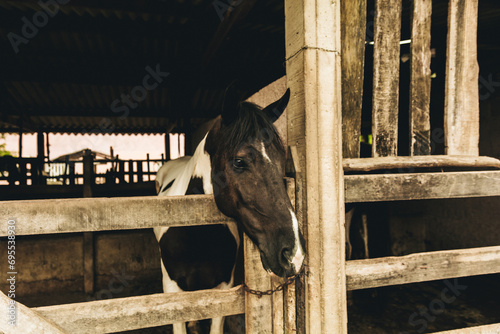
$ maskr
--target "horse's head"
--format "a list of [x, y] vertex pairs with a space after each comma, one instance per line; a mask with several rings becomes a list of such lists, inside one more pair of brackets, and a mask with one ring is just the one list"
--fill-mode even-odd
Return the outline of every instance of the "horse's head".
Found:
[[302, 236], [284, 185], [285, 149], [273, 123], [282, 113], [286, 107], [290, 94], [288, 89], [281, 99], [262, 109], [254, 104], [240, 101], [232, 94], [226, 94], [222, 114], [217, 119], [207, 137], [205, 148], [210, 157], [212, 170], [212, 182], [216, 204], [222, 213], [235, 219], [239, 225], [259, 248], [263, 265], [266, 269], [281, 277], [290, 276], [300, 271], [305, 255]]

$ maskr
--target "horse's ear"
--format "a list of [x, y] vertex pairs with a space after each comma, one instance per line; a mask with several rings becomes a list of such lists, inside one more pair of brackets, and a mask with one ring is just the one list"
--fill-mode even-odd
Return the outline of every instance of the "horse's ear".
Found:
[[239, 106], [241, 102], [241, 95], [238, 90], [234, 81], [233, 83], [228, 86], [225, 92], [221, 114], [222, 118], [222, 122], [227, 125], [230, 124], [236, 120], [238, 115], [239, 110]]
[[289, 101], [290, 95], [290, 89], [287, 89], [283, 96], [278, 100], [267, 106], [263, 111], [268, 114], [271, 119], [272, 122], [274, 122], [279, 118], [286, 108]]

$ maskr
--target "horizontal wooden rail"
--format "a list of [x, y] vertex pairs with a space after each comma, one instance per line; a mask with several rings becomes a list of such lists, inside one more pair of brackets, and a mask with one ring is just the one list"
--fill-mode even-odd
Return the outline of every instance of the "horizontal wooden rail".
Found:
[[8, 201], [0, 202], [0, 221], [6, 222], [0, 225], [0, 236], [6, 236], [8, 232], [8, 220], [15, 220], [15, 235], [26, 235], [74, 232], [149, 228], [159, 226], [179, 226], [212, 224], [232, 221], [218, 210], [211, 195], [191, 195], [166, 197], [156, 196], [111, 198], [92, 198]]
[[450, 167], [467, 168], [500, 168], [500, 160], [490, 157], [480, 156], [459, 156], [437, 155], [431, 156], [406, 156], [384, 157], [353, 159], [343, 159], [343, 167], [345, 172], [358, 172], [378, 170], [389, 169], [403, 169], [407, 170], [411, 168], [446, 168]]
[[500, 273], [500, 246], [488, 247], [417, 253], [405, 256], [346, 261], [347, 290], [352, 290], [421, 282], [434, 280], [487, 274]]
[[479, 171], [475, 172], [457, 172], [435, 173], [380, 174], [362, 175], [346, 175], [344, 179], [345, 189], [345, 199], [346, 203], [406, 200], [431, 199], [458, 198], [496, 196], [500, 196], [500, 171]]
[[496, 323], [498, 324], [494, 324], [464, 328], [455, 330], [436, 332], [430, 334], [496, 334], [500, 333], [500, 323]]
[[79, 303], [40, 307], [31, 309], [45, 318], [52, 321], [69, 333], [75, 334], [84, 333], [104, 333], [117, 332], [166, 325], [181, 321], [190, 321], [245, 313], [245, 302], [243, 288], [239, 286], [228, 290], [204, 290], [180, 293], [164, 293], [133, 297], [111, 299]]

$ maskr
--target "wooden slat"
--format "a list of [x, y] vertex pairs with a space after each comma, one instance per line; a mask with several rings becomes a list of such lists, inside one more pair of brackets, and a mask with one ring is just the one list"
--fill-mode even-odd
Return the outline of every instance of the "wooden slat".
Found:
[[390, 157], [367, 158], [357, 159], [343, 159], [343, 167], [345, 172], [359, 172], [388, 169], [403, 169], [407, 171], [414, 168], [444, 168], [448, 167], [475, 168], [500, 168], [500, 160], [489, 157], [465, 156], [433, 155], [435, 156], [418, 156], [408, 157], [404, 156]]
[[463, 328], [455, 330], [436, 332], [430, 334], [496, 334], [500, 333], [500, 323], [496, 323], [498, 324], [492, 324], [488, 325], [471, 327], [467, 328]]
[[[9, 334], [9, 333], [24, 334], [38, 333], [43, 334], [64, 334], [67, 333], [54, 322], [45, 318], [36, 312], [20, 303], [15, 302], [14, 306], [11, 305], [12, 300], [5, 295], [1, 290], [0, 293], [0, 306], [3, 311], [0, 316], [0, 333], [4, 333]], [[9, 307], [15, 307], [13, 311], [14, 320], [10, 318], [10, 311]], [[13, 321], [11, 326], [10, 321]]]
[[[264, 333], [269, 334], [273, 333], [273, 322], [272, 297], [269, 295], [260, 297], [254, 294], [245, 292], [245, 324], [247, 333]], [[271, 288], [271, 282], [269, 274], [262, 267], [259, 250], [248, 237], [245, 233], [244, 235], [244, 252], [245, 258], [244, 262], [245, 270], [245, 282], [249, 288], [261, 291], [265, 291]]]
[[177, 293], [164, 293], [134, 297], [110, 299], [81, 303], [67, 304], [34, 308], [32, 310], [57, 324], [69, 333], [75, 334], [82, 333], [103, 333], [118, 332], [143, 328], [166, 325], [181, 321], [190, 321], [239, 314], [244, 312], [244, 298], [242, 286], [239, 286], [228, 290], [202, 290], [193, 292]]
[[445, 130], [445, 153], [452, 155], [478, 155], [479, 131], [479, 91], [478, 84], [479, 68], [477, 60], [477, 32], [478, 0], [449, 0], [448, 26], [447, 55], [446, 69], [444, 126]]
[[352, 290], [411, 283], [468, 276], [481, 275], [495, 273], [500, 273], [500, 246], [489, 247], [418, 253], [399, 257], [388, 257], [372, 259], [348, 261], [346, 265], [347, 285], [348, 290]]
[[432, 4], [432, 0], [413, 0], [412, 30], [411, 39], [411, 68], [409, 117], [410, 123], [410, 155], [431, 155], [430, 136], [430, 104], [431, 82], [431, 71], [430, 67], [431, 59], [431, 24]]
[[373, 87], [372, 131], [373, 137], [372, 153], [374, 157], [383, 156], [392, 156], [397, 155], [398, 116], [399, 96], [400, 41], [401, 29], [401, 20], [402, 0], [378, 0], [375, 2], [374, 43]]
[[342, 37], [342, 57], [341, 61], [342, 65], [342, 104], [343, 158], [360, 158], [361, 113], [363, 94], [364, 67], [365, 53], [366, 9], [367, 7], [366, 0], [350, 0], [348, 1], [341, 1], [341, 13], [342, 27], [341, 31]]
[[[296, 203], [302, 209], [306, 233], [309, 276], [305, 277], [305, 329], [298, 326], [297, 333], [347, 333], [347, 313], [344, 266], [345, 258], [344, 203], [343, 194], [341, 96], [340, 17], [340, 2], [323, 0], [314, 1], [302, 0], [285, 0], [285, 26], [287, 69], [287, 81], [292, 95], [287, 109], [288, 117], [288, 143], [297, 147], [300, 168], [303, 172], [303, 184], [297, 186], [304, 194], [303, 203]], [[297, 324], [302, 324], [304, 320], [298, 319]]]
[[500, 196], [500, 171], [483, 171], [479, 172], [459, 172], [437, 173], [388, 174], [366, 175], [351, 175], [345, 176], [345, 203], [406, 200], [429, 199], [458, 198], [477, 197], [496, 196]]
[[[212, 195], [191, 195], [167, 197], [157, 196], [111, 198], [95, 198], [47, 200], [13, 201], [0, 202], [0, 216], [3, 221], [14, 218], [16, 219], [16, 235], [25, 235], [57, 233], [148, 228], [159, 226], [180, 226], [212, 224], [233, 221], [221, 213], [216, 206]], [[0, 236], [7, 236], [7, 224], [0, 224]]]

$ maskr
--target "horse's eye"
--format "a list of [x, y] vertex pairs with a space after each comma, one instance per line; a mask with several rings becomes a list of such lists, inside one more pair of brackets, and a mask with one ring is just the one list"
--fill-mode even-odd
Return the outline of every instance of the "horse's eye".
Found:
[[247, 167], [247, 165], [243, 159], [239, 158], [235, 158], [234, 160], [233, 158], [233, 166], [235, 169], [240, 171]]

